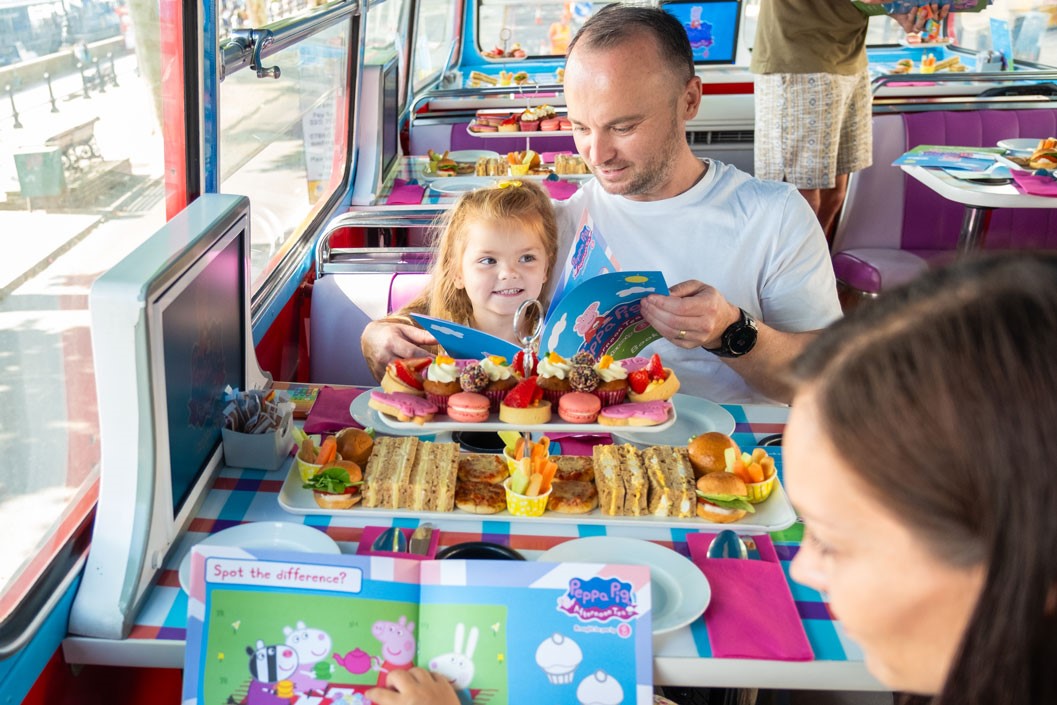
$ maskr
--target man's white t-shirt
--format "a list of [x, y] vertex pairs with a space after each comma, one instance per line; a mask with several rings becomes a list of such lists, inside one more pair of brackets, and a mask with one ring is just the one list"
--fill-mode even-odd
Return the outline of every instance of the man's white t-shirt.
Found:
[[[636, 201], [607, 193], [592, 179], [567, 201], [558, 203], [560, 243], [559, 262], [564, 263], [585, 208], [610, 249], [615, 262], [621, 269], [660, 270], [670, 286], [693, 279], [715, 287], [727, 300], [773, 328], [790, 333], [821, 329], [841, 316], [833, 270], [826, 242], [813, 211], [792, 185], [757, 179], [729, 165], [710, 160], [706, 175], [689, 190], [673, 198], [657, 201]], [[686, 350], [662, 339], [648, 346], [643, 354], [659, 353], [666, 365], [676, 370], [683, 391], [721, 403], [769, 402], [720, 359], [701, 348]]]

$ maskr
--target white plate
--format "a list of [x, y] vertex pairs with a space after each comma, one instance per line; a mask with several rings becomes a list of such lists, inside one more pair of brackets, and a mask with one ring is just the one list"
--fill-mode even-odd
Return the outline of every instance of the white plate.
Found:
[[898, 41], [902, 46], [910, 48], [931, 48], [944, 47], [950, 45], [950, 40], [948, 39], [931, 42], [911, 42], [904, 38]]
[[690, 624], [702, 615], [709, 604], [711, 593], [709, 584], [703, 573], [691, 561], [675, 551], [651, 542], [632, 538], [602, 536], [579, 539], [561, 543], [540, 555], [537, 560], [544, 562], [580, 562], [646, 565], [651, 569], [651, 595], [652, 631], [655, 635], [672, 631]]
[[[544, 424], [528, 425], [514, 425], [500, 421], [497, 413], [490, 414], [488, 421], [476, 423], [457, 422], [444, 415], [435, 416], [434, 420], [421, 424], [410, 422], [402, 422], [386, 415], [375, 412], [374, 417], [380, 421], [381, 425], [375, 425], [376, 429], [385, 432], [391, 431], [397, 435], [416, 435], [438, 431], [507, 431], [511, 430], [572, 433], [585, 434], [611, 433], [613, 429], [625, 427], [604, 426], [598, 423], [589, 424], [564, 422], [557, 414], [556, 410], [552, 409], [552, 420]], [[642, 436], [652, 438], [677, 422], [678, 408], [674, 405], [669, 419], [663, 423], [652, 426], [635, 427]], [[353, 403], [363, 397], [367, 396], [364, 406], [369, 402], [369, 392], [365, 392], [356, 398]], [[660, 442], [644, 441], [656, 445], [664, 445]], [[684, 439], [679, 445], [685, 444], [688, 439]], [[370, 391], [381, 391], [380, 387]], [[350, 414], [354, 410], [350, 406]]]
[[1014, 138], [998, 141], [997, 146], [1017, 156], [1029, 156], [1033, 153], [1042, 140], [1033, 138]]
[[[388, 425], [377, 411], [369, 407], [370, 393], [367, 391], [357, 396], [350, 405], [350, 414], [355, 421], [365, 428], [370, 427], [383, 434], [398, 436], [419, 436], [422, 440], [450, 441], [450, 434], [435, 434], [428, 431], [424, 432], [421, 426], [405, 429], [394, 428]], [[380, 387], [374, 389], [381, 391]]]
[[[211, 535], [193, 545], [227, 546], [245, 549], [271, 549], [295, 552], [309, 552], [329, 554], [340, 554], [340, 548], [326, 533], [304, 524], [284, 522], [255, 522], [234, 526]], [[178, 572], [179, 582], [183, 591], [188, 592], [190, 580], [191, 552], [190, 547], [180, 564]]]
[[729, 435], [735, 430], [735, 421], [732, 415], [718, 404], [693, 396], [677, 393], [672, 400], [678, 412], [678, 419], [661, 433], [642, 433], [642, 428], [627, 432], [620, 427], [606, 429], [615, 437], [633, 443], [644, 445], [670, 445], [677, 446], [686, 445], [691, 438], [702, 433], [714, 431]]
[[[690, 517], [624, 516], [603, 515], [598, 507], [587, 514], [565, 514], [547, 511], [541, 517], [515, 517], [505, 510], [491, 515], [470, 514], [456, 508], [448, 513], [407, 509], [367, 508], [359, 504], [351, 509], [343, 510], [324, 509], [315, 502], [311, 491], [304, 489], [297, 467], [291, 467], [278, 495], [278, 503], [285, 512], [298, 515], [341, 516], [355, 515], [366, 521], [378, 519], [409, 518], [420, 520], [458, 520], [507, 522], [511, 524], [540, 526], [551, 525], [592, 525], [634, 527], [655, 527], [690, 529], [696, 531], [731, 529], [744, 534], [770, 533], [788, 528], [796, 521], [796, 515], [781, 484], [777, 484], [771, 496], [765, 501], [756, 505], [756, 511], [733, 523], [717, 524], [705, 521], [695, 515]], [[438, 434], [439, 441], [448, 434]]]
[[[482, 157], [493, 158], [498, 158], [500, 154], [491, 150], [457, 150], [455, 151], [449, 151], [447, 158], [461, 164], [465, 164], [476, 165], [477, 160]], [[423, 180], [428, 181], [439, 179], [448, 179], [457, 177], [441, 176], [428, 170], [429, 160], [427, 159], [420, 169], [420, 173]], [[473, 176], [473, 174], [465, 174], [462, 176]]]
[[430, 183], [430, 189], [438, 193], [455, 195], [481, 188], [490, 187], [495, 183], [497, 179], [493, 177], [463, 176], [456, 176], [437, 179]]

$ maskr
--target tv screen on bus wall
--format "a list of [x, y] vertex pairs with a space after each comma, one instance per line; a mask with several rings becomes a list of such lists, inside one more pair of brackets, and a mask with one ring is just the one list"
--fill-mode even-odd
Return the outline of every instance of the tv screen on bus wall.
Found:
[[696, 2], [664, 2], [662, 8], [681, 22], [686, 30], [693, 52], [695, 64], [714, 64], [733, 63], [736, 57], [740, 11], [740, 3], [736, 0], [700, 0]]
[[245, 381], [243, 338], [242, 265], [243, 232], [218, 248], [212, 248], [203, 255], [204, 267], [194, 269], [174, 284], [162, 299], [162, 341], [165, 375], [165, 387], [173, 510], [176, 515], [221, 439], [224, 387], [241, 387]]

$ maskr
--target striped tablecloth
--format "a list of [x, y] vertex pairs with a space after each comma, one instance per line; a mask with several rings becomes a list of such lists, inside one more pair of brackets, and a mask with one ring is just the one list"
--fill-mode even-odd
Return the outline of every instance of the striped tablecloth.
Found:
[[[164, 569], [135, 619], [129, 639], [119, 642], [77, 638], [67, 640], [78, 658], [86, 662], [181, 667], [188, 600], [178, 584], [178, 563], [191, 546], [208, 535], [238, 524], [259, 521], [303, 522], [326, 532], [347, 553], [354, 553], [364, 525], [392, 524], [411, 528], [420, 523], [415, 519], [388, 519], [351, 512], [343, 516], [293, 515], [283, 511], [276, 499], [288, 470], [286, 466], [277, 472], [224, 469]], [[879, 685], [864, 672], [861, 650], [846, 637], [840, 624], [831, 617], [822, 594], [790, 581], [791, 591], [816, 658], [807, 663], [712, 659], [704, 619], [655, 640], [655, 670], [658, 684], [685, 685], [875, 689]], [[441, 546], [483, 540], [507, 544], [531, 558], [561, 542], [575, 538], [601, 535], [628, 536], [655, 541], [688, 556], [686, 537], [690, 529], [647, 526], [578, 525], [572, 517], [569, 524], [548, 523], [535, 526], [462, 514], [438, 522]], [[736, 418], [735, 440], [746, 449], [763, 438], [782, 431], [789, 410], [785, 407], [725, 406]], [[788, 581], [788, 564], [799, 548], [800, 524], [772, 535]]]

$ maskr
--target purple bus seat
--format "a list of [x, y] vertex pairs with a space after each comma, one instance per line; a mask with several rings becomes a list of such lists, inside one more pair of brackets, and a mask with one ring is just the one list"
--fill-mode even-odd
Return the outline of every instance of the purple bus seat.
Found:
[[[954, 259], [965, 207], [945, 199], [890, 164], [901, 154], [919, 144], [993, 146], [1001, 139], [1017, 137], [1045, 137], [1057, 134], [1057, 108], [1040, 109], [918, 112], [874, 117], [873, 166], [853, 176], [834, 242], [833, 264], [838, 281], [868, 295], [909, 281], [930, 266], [940, 265]], [[982, 240], [986, 250], [1017, 249], [1057, 249], [1057, 210], [1041, 209], [995, 209]]]
[[430, 275], [426, 273], [397, 273], [392, 276], [389, 289], [388, 306], [388, 313], [395, 313], [412, 301], [424, 288], [428, 282]]
[[[450, 150], [491, 150], [501, 154], [513, 151], [523, 151], [526, 147], [526, 137], [522, 136], [506, 138], [484, 138], [475, 136], [469, 133], [466, 128], [468, 123], [456, 123], [451, 126], [450, 139]], [[558, 135], [547, 132], [537, 131], [527, 138], [530, 142], [532, 148], [538, 152], [547, 151], [577, 151], [572, 137], [568, 135]]]

